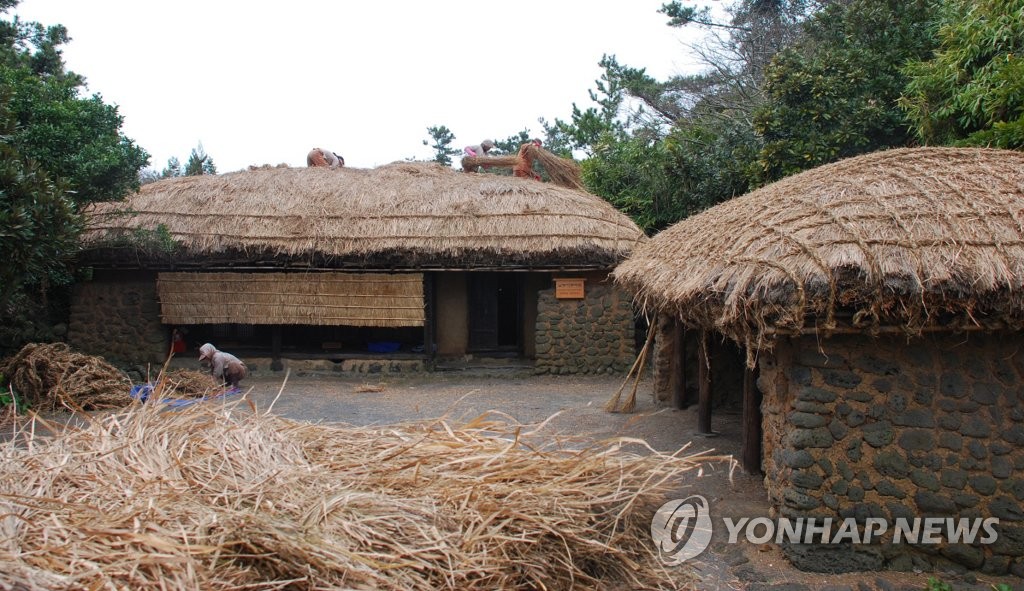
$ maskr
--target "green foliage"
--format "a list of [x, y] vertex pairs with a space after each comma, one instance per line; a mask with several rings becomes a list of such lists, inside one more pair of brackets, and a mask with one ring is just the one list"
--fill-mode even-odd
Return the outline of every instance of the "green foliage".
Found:
[[551, 123], [541, 120], [547, 139], [548, 149], [557, 152], [569, 152], [580, 150], [593, 154], [597, 145], [606, 145], [609, 140], [620, 141], [628, 138], [628, 130], [621, 118], [627, 93], [621, 73], [622, 68], [618, 64], [615, 57], [605, 55], [598, 64], [605, 70], [599, 80], [595, 81], [596, 90], [589, 90], [590, 98], [598, 106], [581, 109], [574, 102], [569, 122], [558, 119]]
[[697, 23], [707, 25], [715, 24], [710, 20], [710, 9], [706, 7], [685, 6], [680, 2], [675, 0], [662, 5], [658, 12], [664, 14], [669, 17], [669, 26], [678, 27], [682, 27], [692, 23]]
[[[9, 348], [26, 339], [41, 339], [53, 334], [57, 313], [51, 293], [65, 294], [62, 288], [71, 282], [70, 260], [77, 248], [77, 238], [82, 228], [81, 207], [93, 201], [120, 199], [138, 185], [138, 170], [148, 161], [148, 154], [119, 132], [122, 120], [115, 107], [105, 104], [99, 96], [83, 97], [84, 78], [64, 69], [60, 47], [69, 40], [66, 29], [59, 25], [47, 27], [13, 18], [9, 20], [0, 18], [0, 252], [6, 257], [0, 271], [0, 349]], [[17, 0], [0, 0], [0, 17], [18, 4]]]
[[904, 72], [910, 79], [901, 103], [912, 123], [918, 138], [926, 144], [995, 146], [1006, 148], [1024, 149], [1024, 0], [944, 0], [937, 22], [938, 48], [931, 59], [920, 59], [907, 64]]
[[[37, 23], [26, 23], [15, 18], [11, 21], [0, 21], [0, 85], [7, 93], [7, 107], [17, 124], [9, 136], [9, 142], [23, 157], [33, 160], [53, 177], [65, 183], [78, 206], [95, 201], [119, 199], [138, 186], [137, 172], [148, 162], [148, 154], [119, 132], [123, 120], [116, 107], [105, 104], [100, 96], [80, 97], [85, 80], [80, 76], [64, 70], [60, 47], [69, 40], [66, 29], [59, 25], [44, 27]], [[9, 1], [0, 6], [1, 14], [18, 3]]]
[[165, 224], [158, 224], [154, 229], [140, 228], [135, 228], [125, 232], [109, 235], [99, 240], [94, 246], [98, 248], [131, 249], [152, 258], [172, 255], [178, 251], [179, 245], [174, 239], [168, 228]]
[[69, 276], [67, 268], [68, 258], [74, 251], [82, 220], [62, 185], [55, 181], [36, 163], [22, 156], [10, 139], [14, 123], [13, 118], [0, 98], [0, 219], [0, 250], [4, 255], [4, 264], [0, 266], [0, 318], [18, 293], [35, 286], [64, 282]]
[[201, 142], [200, 142], [197, 148], [193, 148], [184, 169], [184, 176], [200, 176], [206, 174], [217, 174], [216, 168], [211, 157], [206, 154]]
[[192, 148], [189, 158], [183, 167], [179, 159], [173, 156], [168, 159], [166, 167], [159, 173], [145, 172], [140, 174], [143, 183], [161, 179], [188, 176], [214, 175], [218, 173], [212, 158], [205, 151], [200, 141], [196, 148]]
[[747, 192], [752, 184], [754, 166], [760, 142], [749, 126], [735, 120], [705, 117], [677, 125], [666, 141], [667, 148], [672, 157], [671, 176], [678, 206], [679, 220]]
[[862, 153], [908, 144], [911, 139], [908, 123], [897, 102], [908, 79], [901, 69], [907, 61], [928, 54], [933, 46], [927, 23], [932, 12], [931, 0], [854, 0], [832, 4], [805, 22], [803, 37], [777, 55], [766, 73], [766, 104], [756, 112], [753, 130], [763, 138], [764, 145], [759, 154], [755, 183], [763, 184], [803, 170]]
[[490, 151], [491, 155], [508, 154], [516, 154], [522, 145], [533, 139], [528, 130], [524, 129], [516, 134], [508, 136], [507, 138], [495, 140], [495, 148]]
[[589, 191], [604, 198], [621, 211], [628, 215], [646, 232], [652, 232], [677, 219], [679, 214], [672, 202], [667, 198], [669, 194], [667, 173], [671, 159], [662, 142], [649, 143], [635, 138], [621, 141], [609, 134], [594, 146], [594, 156], [584, 161], [581, 166], [583, 180]]
[[28, 401], [11, 388], [6, 379], [3, 373], [0, 373], [0, 409], [3, 409], [13, 404], [19, 414], [25, 414], [29, 407]]
[[98, 95], [85, 99], [77, 98], [76, 89], [65, 80], [33, 77], [26, 69], [0, 71], [0, 83], [13, 89], [10, 108], [19, 126], [12, 136], [12, 142], [23, 155], [36, 161], [52, 175], [65, 181], [74, 193], [76, 203], [81, 204], [97, 201], [118, 199], [137, 187], [137, 171], [148, 162], [148, 154], [118, 133], [122, 120], [115, 107], [104, 104]]
[[926, 591], [952, 591], [952, 586], [948, 583], [934, 577], [929, 577], [927, 582]]
[[455, 138], [453, 133], [444, 125], [428, 127], [427, 129], [430, 139], [428, 140], [423, 140], [423, 145], [430, 146], [434, 153], [434, 157], [432, 161], [449, 167], [453, 162], [452, 157], [460, 153], [460, 150], [450, 147]]
[[177, 250], [178, 245], [174, 240], [169, 230], [165, 224], [158, 224], [156, 228], [152, 230], [140, 228], [135, 229], [129, 241], [130, 244], [146, 252], [153, 254], [169, 254], [173, 253]]
[[177, 157], [172, 156], [168, 159], [166, 167], [161, 171], [160, 176], [162, 178], [167, 178], [184, 176], [184, 170]]

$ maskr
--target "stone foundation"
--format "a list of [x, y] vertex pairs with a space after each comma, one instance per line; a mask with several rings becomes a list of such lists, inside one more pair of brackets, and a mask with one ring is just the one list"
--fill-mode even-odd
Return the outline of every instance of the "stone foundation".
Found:
[[997, 542], [986, 544], [891, 544], [892, 526], [879, 543], [856, 545], [782, 544], [786, 555], [801, 569], [815, 571], [973, 569], [989, 573], [1024, 575], [1024, 341], [1019, 334], [987, 335], [978, 334], [918, 338], [842, 336], [823, 338], [780, 339], [773, 353], [761, 356], [759, 386], [763, 393], [764, 461], [766, 489], [778, 517], [856, 518], [862, 525], [867, 518], [880, 518], [891, 524], [901, 517], [999, 518]]
[[117, 366], [152, 365], [159, 367], [165, 360], [170, 348], [170, 329], [160, 322], [155, 280], [155, 274], [138, 274], [130, 279], [98, 280], [81, 282], [75, 286], [70, 313], [67, 341], [73, 349], [91, 355], [101, 356]]
[[536, 325], [536, 373], [583, 374], [616, 373], [628, 371], [635, 359], [635, 329], [631, 299], [625, 292], [606, 280], [602, 282], [587, 282], [584, 299], [556, 299], [554, 288], [540, 291], [538, 297], [538, 309]]

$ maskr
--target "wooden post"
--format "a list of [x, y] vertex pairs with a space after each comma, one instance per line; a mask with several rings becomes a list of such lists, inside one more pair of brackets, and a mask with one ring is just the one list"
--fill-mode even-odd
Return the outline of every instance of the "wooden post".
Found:
[[424, 352], [426, 356], [426, 363], [428, 370], [432, 371], [435, 367], [435, 343], [436, 339], [435, 328], [435, 311], [436, 307], [435, 298], [435, 280], [433, 272], [426, 272], [423, 276], [424, 304], [425, 308], [424, 313]]
[[711, 367], [712, 359], [706, 330], [700, 329], [698, 340], [698, 434], [705, 435], [714, 435], [711, 428], [712, 400], [712, 378]]
[[757, 370], [745, 367], [743, 388], [742, 425], [742, 465], [745, 471], [751, 474], [760, 474], [761, 468], [762, 418], [760, 409], [761, 395], [756, 384]]
[[680, 409], [686, 408], [687, 404], [685, 386], [685, 327], [678, 319], [674, 319], [672, 325], [672, 337], [671, 380], [670, 378], [672, 403], [675, 408]]
[[272, 340], [272, 352], [271, 371], [282, 371], [284, 368], [281, 358], [282, 354], [282, 325], [274, 325], [271, 330]]

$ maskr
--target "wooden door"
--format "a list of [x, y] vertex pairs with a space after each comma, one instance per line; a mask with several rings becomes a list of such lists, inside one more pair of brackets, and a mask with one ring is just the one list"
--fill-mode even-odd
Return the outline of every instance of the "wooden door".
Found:
[[518, 351], [521, 346], [522, 304], [520, 276], [511, 273], [481, 272], [469, 274], [468, 287], [468, 306], [469, 350], [473, 352], [507, 352]]

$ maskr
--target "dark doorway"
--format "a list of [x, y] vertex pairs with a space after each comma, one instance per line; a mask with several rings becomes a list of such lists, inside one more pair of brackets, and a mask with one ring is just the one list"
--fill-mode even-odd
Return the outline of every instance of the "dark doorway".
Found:
[[469, 274], [468, 287], [468, 305], [469, 351], [476, 353], [503, 353], [518, 354], [521, 348], [522, 304], [522, 282], [519, 274], [507, 273], [483, 272]]

